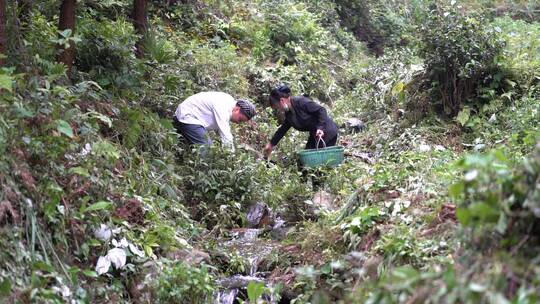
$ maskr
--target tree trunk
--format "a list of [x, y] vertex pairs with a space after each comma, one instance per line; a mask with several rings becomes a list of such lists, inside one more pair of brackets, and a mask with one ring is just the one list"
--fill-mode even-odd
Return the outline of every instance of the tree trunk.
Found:
[[4, 57], [6, 54], [7, 47], [6, 46], [7, 42], [6, 31], [6, 1], [4, 0], [0, 0], [0, 55], [1, 53], [0, 60], [0, 66], [4, 65], [6, 61]]
[[[59, 31], [63, 31], [67, 29], [71, 29], [72, 33], [71, 35], [74, 36], [75, 26], [75, 18], [76, 0], [63, 0], [60, 8], [60, 12], [59, 25], [58, 27]], [[58, 57], [58, 61], [65, 64], [67, 68], [67, 75], [70, 79], [71, 75], [71, 71], [73, 64], [75, 56], [75, 48], [73, 42], [70, 42], [68, 47], [66, 48], [62, 45], [58, 46], [60, 51]]]
[[135, 53], [137, 58], [144, 58], [144, 45], [143, 47], [145, 37], [147, 30], [147, 0], [134, 0], [133, 5], [133, 11], [132, 15], [133, 21], [133, 25], [137, 34], [140, 35], [140, 39], [137, 41]]

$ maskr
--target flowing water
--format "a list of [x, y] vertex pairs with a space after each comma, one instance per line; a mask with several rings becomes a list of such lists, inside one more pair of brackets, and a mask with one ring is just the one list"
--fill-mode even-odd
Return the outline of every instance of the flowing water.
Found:
[[[271, 240], [259, 239], [259, 235], [266, 230], [258, 228], [239, 228], [231, 230], [232, 238], [222, 243], [221, 246], [226, 252], [235, 252], [245, 260], [246, 264], [247, 274], [236, 274], [218, 281], [222, 289], [216, 295], [214, 304], [234, 304], [241, 291], [245, 291], [249, 282], [260, 282], [267, 284], [263, 273], [258, 273], [259, 263], [270, 254], [277, 244]], [[251, 208], [248, 214], [248, 218], [252, 219], [259, 216], [261, 212], [261, 208]], [[278, 217], [274, 223], [272, 229], [280, 229], [284, 227], [284, 221]], [[257, 214], [255, 217], [252, 212]], [[271, 300], [270, 303], [276, 303]]]
[[216, 297], [214, 303], [219, 304], [233, 304], [236, 297], [238, 293], [238, 289], [234, 288], [236, 289], [229, 289], [223, 290], [218, 292]]

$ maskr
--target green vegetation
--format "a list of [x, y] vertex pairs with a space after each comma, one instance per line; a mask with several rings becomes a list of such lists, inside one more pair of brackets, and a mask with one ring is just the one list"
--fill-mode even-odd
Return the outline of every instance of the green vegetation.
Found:
[[[133, 24], [133, 0], [78, 1], [74, 29], [59, 29], [61, 1], [0, 1], [5, 28], [0, 29], [0, 303], [210, 303], [218, 297], [223, 277], [250, 273], [253, 260], [246, 259], [247, 248], [225, 247], [223, 240], [248, 226], [247, 208], [262, 201], [284, 220], [289, 230], [280, 238], [271, 239], [275, 232], [263, 228], [257, 242], [273, 246], [256, 271], [266, 274], [266, 284], [252, 281], [237, 296], [247, 302], [346, 303], [538, 303], [540, 280], [539, 238], [540, 194], [540, 7], [537, 1], [470, 0], [456, 1], [422, 0], [317, 1], [283, 0], [146, 1], [146, 30], [142, 32]], [[267, 103], [269, 89], [281, 82], [289, 84], [295, 95], [305, 94], [323, 103], [339, 126], [352, 117], [361, 118], [367, 127], [357, 134], [343, 128], [339, 139], [348, 156], [340, 167], [324, 170], [324, 190], [332, 195], [327, 207], [317, 206], [322, 196], [297, 171], [296, 152], [304, 146], [306, 134], [291, 131], [281, 142], [270, 163], [259, 155], [278, 123]], [[203, 159], [181, 144], [170, 119], [178, 103], [195, 92], [215, 89], [255, 101], [259, 112], [255, 124], [234, 126], [235, 152], [214, 145]], [[70, 47], [75, 49], [71, 67], [62, 58]], [[135, 54], [141, 43], [143, 56]]]

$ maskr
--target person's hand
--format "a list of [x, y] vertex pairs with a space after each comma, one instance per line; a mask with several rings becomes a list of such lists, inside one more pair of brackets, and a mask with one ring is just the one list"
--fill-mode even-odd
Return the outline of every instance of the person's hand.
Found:
[[271, 154], [273, 149], [273, 145], [270, 143], [268, 143], [263, 150], [264, 157], [268, 159]]
[[318, 137], [322, 138], [324, 135], [324, 131], [320, 129], [317, 129], [316, 132], [315, 136]]

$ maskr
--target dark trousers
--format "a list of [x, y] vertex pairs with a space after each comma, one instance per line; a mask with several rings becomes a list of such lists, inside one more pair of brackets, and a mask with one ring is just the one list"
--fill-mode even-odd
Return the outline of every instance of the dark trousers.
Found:
[[186, 124], [179, 121], [176, 116], [173, 119], [173, 124], [179, 134], [181, 134], [184, 140], [190, 145], [211, 145], [211, 140], [208, 136], [206, 129], [200, 125], [190, 124]]

